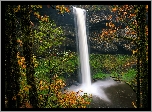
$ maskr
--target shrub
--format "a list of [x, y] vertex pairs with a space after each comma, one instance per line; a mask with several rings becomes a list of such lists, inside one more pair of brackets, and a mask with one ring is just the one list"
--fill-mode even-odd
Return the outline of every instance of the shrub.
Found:
[[122, 75], [122, 79], [127, 83], [129, 83], [136, 78], [136, 73], [137, 71], [133, 69], [129, 69], [128, 72], [127, 72]]
[[110, 75], [106, 74], [105, 74], [101, 72], [98, 73], [94, 75], [93, 74], [93, 79], [103, 79], [107, 77], [108, 76]]
[[[65, 86], [65, 82], [57, 76], [53, 76], [55, 77], [53, 78], [51, 84], [48, 86], [46, 85], [42, 87], [42, 81], [39, 88], [42, 89], [38, 91], [46, 91], [44, 90], [49, 89], [49, 94], [45, 95], [39, 94], [40, 102], [46, 102], [48, 101], [47, 105], [43, 105], [44, 107], [42, 108], [85, 108], [90, 104], [91, 98], [93, 96], [85, 94], [83, 95], [79, 95], [79, 92], [83, 92], [81, 91], [76, 92], [72, 91], [62, 91]], [[44, 98], [47, 96], [48, 99]]]
[[[62, 91], [65, 86], [66, 86], [64, 80], [63, 80], [57, 76], [54, 76], [51, 80], [52, 80], [51, 83], [51, 85], [49, 81], [51, 81], [49, 80], [44, 80], [47, 79], [44, 74], [43, 76], [43, 80], [41, 76], [40, 80], [37, 76], [36, 80], [38, 96], [39, 101], [38, 106], [40, 108], [86, 108], [90, 103], [91, 99], [91, 95], [83, 94], [85, 95], [79, 95], [79, 92], [83, 92], [81, 91], [76, 92], [70, 91], [72, 92], [66, 91]], [[21, 103], [23, 104], [21, 108], [33, 108], [30, 106], [29, 99], [29, 91], [30, 87], [31, 86], [27, 85], [26, 72], [26, 65], [24, 68], [25, 62], [23, 61], [25, 61], [24, 57], [20, 57], [17, 53], [18, 63], [20, 66], [21, 77], [20, 80], [20, 86], [21, 88], [19, 93], [18, 94], [21, 98]], [[33, 60], [36, 66], [34, 67], [37, 68], [37, 64], [34, 56]], [[14, 99], [16, 99], [16, 96], [14, 96]]]

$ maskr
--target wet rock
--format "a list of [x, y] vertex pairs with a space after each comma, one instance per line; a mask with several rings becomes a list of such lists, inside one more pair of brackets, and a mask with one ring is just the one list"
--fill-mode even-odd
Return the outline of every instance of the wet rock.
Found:
[[104, 88], [104, 90], [106, 94], [111, 101], [112, 102], [107, 102], [95, 96], [93, 96], [93, 100], [90, 105], [92, 109], [93, 108], [134, 108], [134, 105], [133, 107], [132, 102], [136, 102], [136, 94], [132, 89], [130, 86], [125, 83], [121, 83], [123, 82], [119, 83], [117, 84], [119, 85], [115, 85], [107, 88]]

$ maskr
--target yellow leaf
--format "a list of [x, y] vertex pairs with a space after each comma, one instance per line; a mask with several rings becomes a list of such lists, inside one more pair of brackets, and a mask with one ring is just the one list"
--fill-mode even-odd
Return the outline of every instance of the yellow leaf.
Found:
[[14, 8], [14, 12], [18, 12], [18, 8]]
[[29, 91], [29, 89], [27, 86], [25, 87], [24, 88], [25, 91]]
[[106, 26], [108, 26], [108, 23], [106, 23]]
[[36, 8], [42, 8], [42, 5], [37, 5]]
[[59, 9], [59, 5], [58, 6], [57, 4], [56, 9]]
[[39, 5], [39, 8], [42, 8], [42, 5]]
[[133, 101], [132, 104], [134, 107], [134, 108], [138, 108], [137, 107]]
[[45, 21], [48, 22], [48, 18], [45, 18]]
[[40, 19], [40, 15], [36, 15], [38, 16], [36, 17]]
[[34, 12], [34, 15], [38, 15], [38, 13], [36, 12]]
[[138, 49], [137, 50], [133, 50], [133, 54], [137, 53]]
[[44, 82], [41, 80], [40, 83], [41, 84]]
[[28, 88], [31, 88], [33, 86], [27, 85]]

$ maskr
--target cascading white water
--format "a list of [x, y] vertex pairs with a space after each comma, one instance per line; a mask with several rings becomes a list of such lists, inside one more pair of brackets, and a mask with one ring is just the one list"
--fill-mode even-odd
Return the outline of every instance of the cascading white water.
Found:
[[80, 64], [81, 68], [80, 68], [82, 80], [82, 84], [78, 86], [73, 85], [68, 88], [68, 91], [74, 91], [76, 92], [80, 90], [84, 91], [81, 93], [80, 94], [86, 93], [94, 95], [108, 102], [110, 102], [109, 98], [108, 98], [103, 89], [104, 88], [106, 88], [116, 84], [116, 82], [109, 78], [108, 80], [104, 81], [98, 81], [91, 84], [91, 79], [90, 68], [89, 59], [88, 46], [87, 42], [86, 25], [86, 11], [84, 9], [73, 7], [73, 11], [75, 20], [75, 23], [77, 31], [76, 30], [77, 38], [77, 43], [79, 51]]
[[73, 12], [76, 18], [75, 22], [76, 22], [78, 41], [79, 54], [80, 62], [80, 67], [82, 68], [80, 68], [82, 79], [82, 85], [85, 85], [86, 87], [90, 87], [91, 85], [90, 67], [89, 60], [88, 45], [87, 41], [86, 26], [86, 11], [84, 9], [73, 7]]

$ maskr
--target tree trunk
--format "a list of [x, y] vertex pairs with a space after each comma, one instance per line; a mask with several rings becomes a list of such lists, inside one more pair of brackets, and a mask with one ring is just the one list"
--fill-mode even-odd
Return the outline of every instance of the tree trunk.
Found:
[[32, 87], [29, 90], [29, 98], [30, 104], [34, 107], [32, 108], [37, 108], [38, 106], [38, 97], [36, 85], [34, 77], [34, 73], [35, 73], [34, 69], [33, 56], [32, 48], [33, 46], [32, 38], [33, 38], [31, 34], [30, 18], [30, 6], [28, 5], [24, 5], [22, 6], [21, 7], [22, 15], [21, 20], [23, 35], [24, 39], [23, 37], [23, 53], [25, 57], [26, 65], [26, 70], [27, 84]]
[[5, 91], [7, 103], [6, 106], [8, 108], [19, 108], [20, 106], [20, 96], [18, 95], [20, 88], [20, 81], [19, 83], [20, 72], [17, 57], [17, 41], [16, 32], [15, 19], [16, 19], [14, 10], [13, 9], [14, 6], [12, 5], [6, 5], [5, 10], [6, 11], [5, 14]]
[[140, 96], [141, 98], [140, 93], [140, 62], [139, 64], [140, 59], [140, 55], [141, 54], [137, 53], [137, 77], [136, 75], [137, 81], [137, 93], [136, 91], [137, 95], [137, 101], [136, 105], [137, 103], [137, 108], [140, 108]]
[[[138, 72], [140, 75], [138, 78], [140, 79], [140, 83], [139, 82], [138, 80], [138, 87], [139, 87], [139, 84], [140, 84], [140, 91], [139, 88], [138, 89], [137, 93], [137, 95], [138, 93], [137, 98], [139, 97], [138, 95], [140, 94], [140, 106], [138, 105], [140, 108], [148, 108], [148, 63], [146, 59], [146, 50], [147, 44], [148, 42], [146, 41], [148, 37], [145, 36], [146, 32], [145, 28], [146, 24], [146, 7], [145, 5], [142, 5], [138, 6], [138, 11], [136, 20], [137, 20], [138, 27], [137, 29], [137, 33], [139, 38], [138, 41], [138, 54], [139, 59], [138, 61], [140, 62], [136, 65], [140, 68], [138, 68]], [[139, 103], [139, 98], [137, 102]]]

